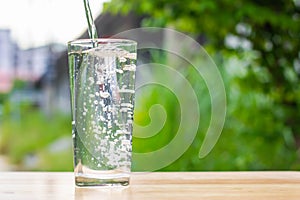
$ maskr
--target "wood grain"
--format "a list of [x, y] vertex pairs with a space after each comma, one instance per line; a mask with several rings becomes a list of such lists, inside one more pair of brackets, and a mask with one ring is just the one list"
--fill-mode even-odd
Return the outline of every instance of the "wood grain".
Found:
[[232, 200], [239, 199], [269, 199], [300, 200], [300, 172], [162, 172], [140, 173], [132, 173], [131, 179], [131, 183], [129, 187], [117, 187], [113, 188], [107, 187], [83, 188], [75, 187], [73, 173], [69, 172], [0, 172], [0, 200], [13, 199], [65, 199], [86, 200], [93, 199], [124, 199], [128, 200], [135, 199], [139, 200], [150, 199], [166, 200], [169, 199], [175, 200], [180, 199], [220, 199], [224, 200], [228, 199]]

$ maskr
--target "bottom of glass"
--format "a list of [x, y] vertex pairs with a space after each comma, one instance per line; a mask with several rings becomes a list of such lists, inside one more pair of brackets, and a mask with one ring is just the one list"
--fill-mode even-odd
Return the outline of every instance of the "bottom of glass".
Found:
[[80, 161], [75, 168], [74, 170], [75, 174], [75, 184], [78, 186], [125, 186], [129, 185], [130, 169], [131, 168], [120, 168], [105, 170], [95, 170], [83, 165], [82, 165]]
[[129, 174], [119, 173], [121, 174], [108, 174], [110, 175], [104, 174], [84, 174], [78, 173], [76, 174], [75, 175], [75, 183], [76, 185], [81, 187], [88, 186], [125, 186], [129, 185]]

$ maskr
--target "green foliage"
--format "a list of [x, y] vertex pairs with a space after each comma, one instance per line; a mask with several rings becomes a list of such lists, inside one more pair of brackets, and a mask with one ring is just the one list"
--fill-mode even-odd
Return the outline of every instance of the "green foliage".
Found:
[[16, 79], [17, 80], [14, 80], [13, 86], [13, 90], [17, 90], [24, 89], [25, 88], [27, 83], [24, 81]]
[[7, 94], [3, 93], [0, 93], [0, 105], [4, 103], [5, 102], [7, 98]]
[[[60, 114], [56, 114], [49, 118], [39, 111], [29, 106], [22, 107], [18, 116], [14, 115], [14, 111], [6, 112], [0, 127], [0, 154], [6, 154], [9, 158], [11, 163], [15, 165], [20, 169], [25, 170], [72, 170], [72, 150], [71, 146], [60, 151], [51, 150], [51, 144], [62, 137], [68, 137], [71, 143], [71, 129], [69, 117]], [[27, 167], [26, 159], [33, 159], [36, 161], [30, 161]], [[11, 107], [10, 103], [6, 102], [6, 107]], [[33, 166], [32, 163], [36, 163]]]
[[[241, 40], [250, 42], [252, 51], [259, 52], [256, 61], [261, 67], [265, 67], [271, 76], [269, 83], [265, 85], [266, 90], [273, 86], [282, 88], [287, 91], [290, 86], [289, 79], [285, 74], [286, 69], [289, 68], [291, 73], [295, 74], [294, 63], [300, 59], [299, 53], [300, 47], [299, 37], [300, 27], [300, 7], [297, 7], [293, 0], [281, 1], [231, 0], [212, 1], [210, 0], [163, 0], [165, 1], [157, 0], [152, 1], [142, 0], [112, 0], [111, 3], [106, 4], [105, 11], [109, 11], [114, 13], [121, 12], [126, 13], [130, 11], [138, 13], [146, 16], [142, 24], [145, 26], [169, 26], [192, 35], [200, 35], [205, 38], [204, 45], [212, 46], [216, 51], [223, 50], [231, 51], [233, 47], [226, 45], [225, 40], [230, 33]], [[234, 49], [236, 53], [244, 48]]]
[[[142, 96], [136, 100], [135, 117], [135, 123], [146, 126], [145, 125], [153, 123], [149, 117], [148, 113], [152, 107], [158, 104], [168, 111], [167, 116], [168, 116], [165, 123], [166, 125], [157, 133], [154, 136], [147, 139], [139, 138], [134, 137], [133, 142], [133, 148], [135, 152], [150, 152], [161, 148], [167, 144], [174, 137], [174, 133], [176, 133], [178, 128], [180, 114], [180, 110], [179, 104], [175, 96], [168, 89], [158, 85], [154, 86], [147, 86], [143, 88], [143, 91], [139, 91], [139, 95]], [[161, 116], [157, 115], [152, 117], [159, 118]], [[146, 135], [151, 133], [143, 133]]]
[[[222, 0], [218, 1], [204, 0], [155, 0], [151, 1], [141, 0], [113, 0], [104, 7], [105, 12], [120, 13], [133, 12], [143, 16], [142, 26], [172, 27], [189, 35], [198, 38], [210, 55], [214, 55], [224, 80], [228, 99], [228, 109], [225, 126], [220, 139], [210, 155], [201, 160], [197, 157], [209, 119], [210, 104], [205, 84], [191, 69], [186, 72], [186, 77], [192, 84], [197, 94], [201, 108], [206, 115], [201, 115], [200, 127], [196, 138], [191, 146], [179, 160], [161, 170], [260, 170], [299, 169], [300, 165], [299, 153], [297, 151], [299, 147], [300, 129], [299, 121], [300, 117], [300, 86], [299, 82], [300, 64], [300, 43], [299, 39], [300, 27], [300, 6], [292, 0], [267, 1], [247, 0]], [[159, 102], [167, 102], [163, 105], [176, 105], [175, 100], [165, 92], [150, 87], [145, 94], [146, 98], [137, 102], [142, 109], [136, 109], [136, 119], [142, 124], [149, 121], [146, 109]], [[167, 122], [160, 133], [177, 130], [166, 128], [172, 126], [178, 118], [178, 108], [165, 106], [168, 118], [174, 123]], [[145, 150], [151, 147], [154, 149], [160, 146], [162, 138], [157, 138], [144, 146]], [[134, 147], [143, 152], [144, 141], [133, 139]], [[230, 37], [237, 41], [236, 46], [229, 42]], [[173, 137], [167, 137], [170, 141]], [[160, 60], [155, 60], [160, 64]]]
[[[295, 140], [291, 127], [285, 123], [284, 119], [290, 115], [283, 106], [278, 106], [270, 94], [266, 94], [263, 90], [259, 89], [255, 90], [241, 83], [248, 74], [257, 73], [263, 77], [267, 77], [267, 71], [259, 71], [253, 72], [250, 67], [243, 66], [245, 60], [238, 57], [232, 57], [223, 63], [221, 70], [225, 85], [228, 99], [226, 122], [221, 136], [217, 144], [209, 155], [203, 159], [198, 158], [199, 150], [203, 142], [203, 139], [209, 125], [211, 115], [210, 110], [211, 106], [210, 101], [210, 97], [204, 81], [200, 75], [191, 67], [182, 71], [197, 93], [198, 102], [200, 106], [201, 118], [197, 135], [194, 141], [187, 151], [175, 162], [160, 170], [164, 171], [229, 170], [299, 170], [300, 166], [299, 157]], [[171, 141], [176, 133], [180, 122], [180, 108], [175, 95], [171, 95], [167, 89], [157, 86], [148, 86], [139, 91], [141, 98], [137, 98], [135, 113], [135, 120], [137, 124], [146, 125], [151, 123], [148, 112], [150, 111], [151, 106], [158, 104], [162, 105], [166, 111], [167, 119], [163, 128], [152, 137], [148, 138], [133, 138], [133, 152], [149, 152], [159, 149]], [[158, 76], [162, 75], [153, 72], [152, 76]], [[148, 130], [150, 132], [144, 135], [151, 134], [153, 130]], [[252, 55], [246, 54], [248, 59]], [[133, 169], [140, 171], [141, 169]]]

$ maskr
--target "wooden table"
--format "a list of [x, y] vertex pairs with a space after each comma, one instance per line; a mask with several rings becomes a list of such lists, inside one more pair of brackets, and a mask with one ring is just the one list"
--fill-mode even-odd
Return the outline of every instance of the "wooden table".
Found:
[[81, 200], [91, 199], [95, 200], [116, 199], [135, 199], [140, 200], [149, 199], [153, 200], [162, 199], [169, 199], [173, 200], [180, 199], [218, 199], [243, 200], [247, 199], [264, 200], [268, 199], [277, 200], [283, 199], [286, 200], [300, 200], [300, 172], [173, 172], [133, 173], [130, 186], [113, 188], [108, 187], [84, 188], [79, 188], [74, 186], [74, 182], [73, 173], [69, 172], [0, 172], [0, 200], [21, 199], [47, 199], [56, 200], [61, 199], [66, 200], [70, 199]]

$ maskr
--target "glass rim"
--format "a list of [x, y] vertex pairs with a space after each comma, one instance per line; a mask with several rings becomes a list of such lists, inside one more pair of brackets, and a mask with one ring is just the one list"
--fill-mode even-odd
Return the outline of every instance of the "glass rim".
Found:
[[67, 43], [67, 44], [72, 46], [75, 45], [89, 45], [95, 42], [100, 44], [102, 43], [106, 44], [110, 43], [115, 44], [120, 44], [127, 45], [125, 44], [129, 45], [127, 44], [133, 45], [137, 45], [137, 42], [133, 40], [128, 39], [114, 38], [97, 38], [95, 39], [75, 39], [68, 42]]

